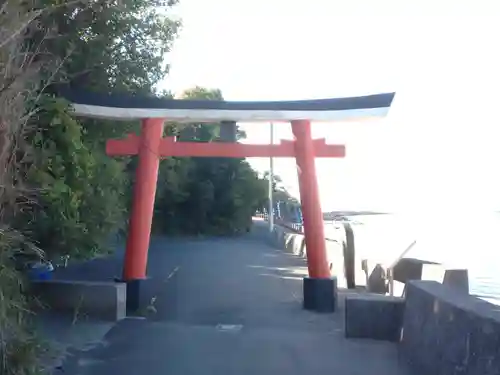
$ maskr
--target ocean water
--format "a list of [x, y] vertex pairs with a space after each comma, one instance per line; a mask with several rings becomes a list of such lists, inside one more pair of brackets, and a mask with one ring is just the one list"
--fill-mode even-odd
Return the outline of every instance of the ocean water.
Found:
[[[415, 239], [417, 243], [404, 257], [427, 260], [441, 263], [450, 268], [468, 268], [469, 275], [470, 293], [495, 304], [500, 304], [500, 213], [487, 213], [478, 215], [441, 215], [437, 218], [423, 220], [401, 215], [372, 215], [352, 217], [355, 236], [356, 251], [360, 254], [369, 254], [371, 259], [375, 258], [382, 263], [387, 264], [398, 258]], [[335, 232], [333, 222], [325, 222], [325, 234], [327, 238]]]

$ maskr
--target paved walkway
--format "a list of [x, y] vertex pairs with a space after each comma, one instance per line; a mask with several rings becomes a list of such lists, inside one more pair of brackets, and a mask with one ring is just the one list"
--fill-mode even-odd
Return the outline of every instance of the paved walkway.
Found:
[[398, 365], [396, 347], [389, 343], [344, 339], [342, 305], [337, 313], [325, 315], [304, 311], [301, 306], [302, 278], [306, 271], [304, 261], [274, 249], [263, 241], [264, 228], [257, 222], [254, 232], [244, 237], [228, 239], [182, 240], [157, 239], [151, 244], [149, 274], [158, 282], [154, 313], [147, 319], [127, 319], [117, 324], [105, 337], [105, 342], [89, 351], [78, 352], [64, 367], [64, 374], [99, 375], [119, 374], [124, 375], [150, 374], [195, 375], [262, 374], [364, 375], [368, 374], [403, 375], [408, 373]]

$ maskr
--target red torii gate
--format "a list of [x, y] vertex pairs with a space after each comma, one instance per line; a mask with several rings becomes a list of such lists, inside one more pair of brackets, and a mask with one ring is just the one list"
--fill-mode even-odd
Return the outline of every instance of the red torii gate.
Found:
[[[314, 157], [345, 157], [344, 145], [327, 145], [324, 139], [312, 140], [310, 120], [330, 121], [335, 119], [377, 117], [385, 115], [393, 100], [394, 93], [350, 98], [287, 102], [232, 102], [177, 100], [163, 100], [156, 98], [145, 98], [109, 96], [67, 90], [62, 95], [72, 102], [76, 115], [121, 120], [138, 119], [142, 121], [141, 136], [129, 135], [125, 140], [108, 140], [106, 147], [107, 154], [114, 156], [139, 155], [123, 271], [123, 281], [127, 282], [127, 305], [133, 308], [139, 306], [139, 281], [146, 279], [147, 262], [159, 164], [160, 158], [169, 156], [212, 157], [295, 157], [297, 163], [309, 276], [304, 279], [304, 308], [320, 311], [331, 311], [335, 310], [336, 280], [331, 276], [327, 261], [322, 214], [319, 197]], [[241, 121], [290, 121], [295, 141], [283, 141], [276, 145], [262, 145], [215, 142], [204, 143], [196, 142], [176, 142], [176, 137], [162, 137], [165, 120], [186, 122]]]
[[139, 164], [136, 171], [136, 182], [133, 200], [123, 276], [126, 281], [145, 278], [150, 235], [159, 161], [161, 157], [175, 156], [180, 157], [231, 157], [235, 158], [252, 157], [296, 157], [299, 173], [305, 230], [308, 242], [308, 264], [310, 276], [314, 278], [326, 278], [331, 276], [327, 262], [323, 229], [323, 215], [317, 197], [318, 191], [313, 157], [345, 157], [345, 149], [344, 145], [327, 145], [324, 139], [312, 140], [309, 121], [292, 121], [292, 127], [296, 141], [283, 141], [276, 145], [264, 145], [212, 142], [208, 143], [192, 142], [176, 142], [176, 137], [162, 137], [164, 119], [148, 119], [143, 122], [141, 136], [130, 135], [124, 140], [108, 140], [106, 150], [108, 155], [116, 156], [139, 155]]

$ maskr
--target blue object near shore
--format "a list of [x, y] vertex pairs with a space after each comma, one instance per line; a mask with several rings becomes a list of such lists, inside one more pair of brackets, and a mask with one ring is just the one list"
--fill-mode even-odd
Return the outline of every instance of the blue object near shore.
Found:
[[51, 280], [53, 277], [53, 273], [54, 267], [50, 264], [45, 264], [41, 265], [37, 265], [31, 268], [28, 272], [28, 276], [30, 280], [35, 281]]

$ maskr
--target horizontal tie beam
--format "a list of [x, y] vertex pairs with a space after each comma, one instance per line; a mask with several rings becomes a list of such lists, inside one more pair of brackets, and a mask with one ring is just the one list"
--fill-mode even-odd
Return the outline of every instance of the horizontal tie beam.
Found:
[[[295, 157], [295, 141], [290, 141], [286, 140], [276, 145], [247, 144], [233, 143], [211, 142], [176, 142], [175, 137], [166, 137], [161, 140], [158, 154], [162, 157], [230, 157], [236, 158], [253, 157]], [[120, 140], [108, 140], [106, 146], [106, 153], [111, 156], [129, 156], [138, 154], [141, 142], [141, 138], [136, 135], [129, 135], [126, 139]], [[317, 139], [313, 141], [315, 152], [315, 157], [333, 157], [340, 158], [345, 157], [345, 145], [327, 145], [325, 139]]]

